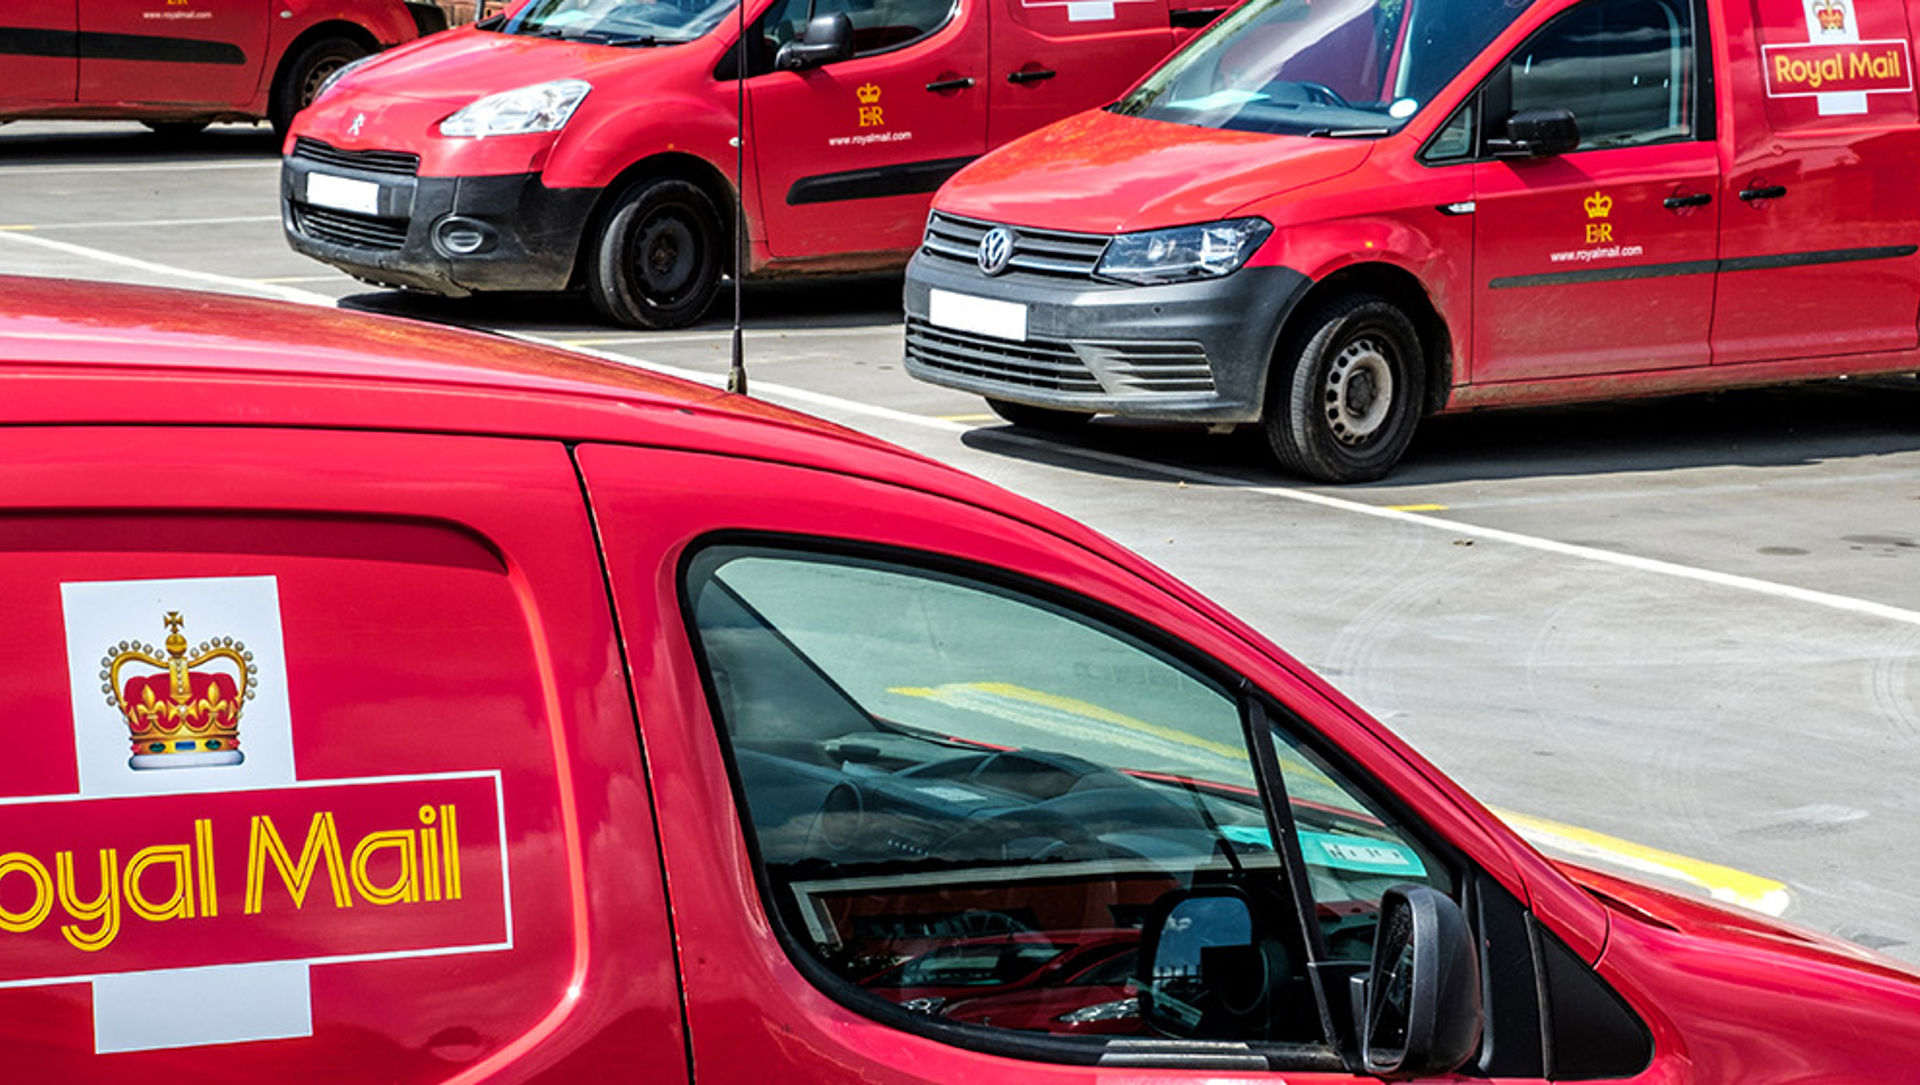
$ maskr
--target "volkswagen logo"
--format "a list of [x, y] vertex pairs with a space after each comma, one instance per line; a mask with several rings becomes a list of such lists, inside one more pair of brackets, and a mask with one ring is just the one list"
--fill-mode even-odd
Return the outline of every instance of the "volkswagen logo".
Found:
[[360, 134], [366, 120], [365, 113], [358, 113], [349, 125], [348, 135], [352, 136], [356, 136]]
[[997, 275], [1006, 269], [1013, 253], [1015, 234], [1005, 227], [994, 227], [986, 232], [980, 240], [976, 262], [986, 275]]

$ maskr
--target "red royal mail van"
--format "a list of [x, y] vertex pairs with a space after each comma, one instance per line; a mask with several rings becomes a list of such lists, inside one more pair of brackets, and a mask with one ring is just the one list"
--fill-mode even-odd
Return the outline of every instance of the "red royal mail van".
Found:
[[1912, 22], [1920, 13], [1899, 0], [1443, 0], [1258, 0], [1221, 22], [1111, 107], [1067, 120], [978, 162], [942, 190], [906, 284], [908, 370], [922, 379], [982, 393], [1009, 420], [1062, 428], [1101, 412], [1228, 425], [1259, 422], [1281, 464], [1314, 480], [1377, 479], [1398, 461], [1422, 415], [1504, 405], [1595, 399], [1919, 369], [1920, 127], [1912, 75]]
[[582, 285], [607, 318], [636, 327], [675, 327], [700, 318], [732, 264], [730, 241], [738, 212], [746, 216], [749, 274], [843, 272], [900, 266], [918, 243], [929, 192], [982, 151], [1057, 118], [1111, 100], [1226, 0], [747, 0], [745, 189], [735, 181], [738, 12], [732, 0], [532, 0], [510, 13], [358, 66], [297, 123], [287, 146], [281, 196], [286, 237], [294, 248], [372, 282], [459, 296], [486, 290], [556, 291]]
[[329, 75], [349, 62], [380, 49], [447, 28], [442, 7], [419, 0], [28, 0], [7, 4], [0, 12], [0, 62], [7, 72], [0, 84], [0, 122], [21, 119], [135, 119], [164, 134], [190, 133], [216, 121], [268, 119], [281, 133]]
[[953, 470], [779, 408], [504, 339], [313, 309], [150, 289], [0, 280], [0, 582], [9, 606], [1, 651], [15, 715], [0, 772], [0, 1030], [11, 1080], [38, 1082], [667, 1082], [1359, 1085], [1374, 1080], [1760, 1085], [1905, 1081], [1920, 1058], [1920, 977], [1883, 957], [1749, 915], [1547, 860], [1386, 730], [1256, 633], [1157, 569], [1071, 521]]

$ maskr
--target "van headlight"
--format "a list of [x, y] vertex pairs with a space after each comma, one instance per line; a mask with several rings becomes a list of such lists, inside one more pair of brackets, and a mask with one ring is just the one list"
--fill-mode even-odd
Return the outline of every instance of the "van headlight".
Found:
[[439, 131], [444, 136], [474, 138], [556, 131], [563, 127], [591, 89], [590, 83], [575, 79], [563, 79], [519, 88], [480, 98], [440, 122]]
[[1110, 242], [1094, 273], [1101, 277], [1141, 284], [1160, 284], [1224, 276], [1240, 268], [1272, 232], [1272, 224], [1258, 217], [1118, 235]]

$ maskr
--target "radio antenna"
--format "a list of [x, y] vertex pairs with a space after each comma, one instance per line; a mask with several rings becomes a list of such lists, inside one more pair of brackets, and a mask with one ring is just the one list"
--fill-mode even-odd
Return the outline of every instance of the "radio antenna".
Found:
[[734, 140], [736, 175], [736, 215], [732, 274], [733, 318], [731, 334], [731, 362], [726, 385], [728, 392], [743, 395], [749, 391], [744, 359], [742, 301], [743, 255], [747, 245], [747, 224], [744, 208], [744, 139], [745, 81], [748, 58], [747, 41], [746, 0], [735, 0], [738, 34], [736, 49], [736, 132]]

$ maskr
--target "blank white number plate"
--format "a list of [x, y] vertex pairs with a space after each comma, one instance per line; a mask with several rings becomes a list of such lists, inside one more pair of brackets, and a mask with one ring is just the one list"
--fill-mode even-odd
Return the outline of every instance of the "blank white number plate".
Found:
[[306, 198], [308, 203], [370, 216], [378, 215], [380, 187], [377, 183], [318, 173], [308, 173], [306, 180]]
[[1012, 341], [1025, 341], [1027, 337], [1027, 308], [1024, 304], [983, 298], [934, 289], [929, 295], [929, 320], [933, 325]]

